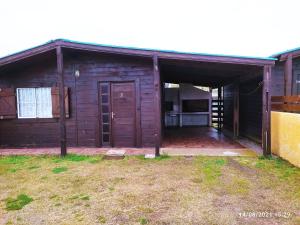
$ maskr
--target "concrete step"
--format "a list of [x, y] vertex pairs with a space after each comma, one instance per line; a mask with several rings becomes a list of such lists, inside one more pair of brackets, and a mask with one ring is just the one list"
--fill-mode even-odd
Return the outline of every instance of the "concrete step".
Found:
[[125, 150], [111, 150], [107, 151], [103, 158], [103, 159], [110, 160], [120, 160], [125, 158]]

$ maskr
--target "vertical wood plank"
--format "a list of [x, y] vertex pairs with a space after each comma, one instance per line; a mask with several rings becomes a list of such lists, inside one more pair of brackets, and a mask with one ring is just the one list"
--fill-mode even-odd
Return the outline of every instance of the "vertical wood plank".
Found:
[[140, 87], [140, 80], [138, 79], [135, 80], [136, 96], [136, 143], [137, 147], [141, 147], [142, 145], [142, 137], [141, 120], [141, 104]]
[[155, 55], [153, 57], [153, 65], [154, 83], [154, 87], [155, 95], [154, 93], [155, 112], [155, 121], [156, 125], [155, 134], [155, 155], [158, 156], [160, 155], [160, 151], [161, 139], [161, 81], [159, 69], [158, 57], [159, 56]]
[[218, 87], [218, 100], [217, 102], [218, 116], [217, 120], [218, 124], [218, 131], [221, 131], [221, 100], [222, 100], [221, 96], [222, 92], [221, 94], [222, 88], [220, 87]]
[[[96, 133], [96, 146], [98, 147], [102, 147], [102, 115], [101, 108], [102, 104], [100, 103], [101, 93], [101, 87], [100, 82], [97, 82], [97, 103], [98, 111], [97, 116]], [[76, 90], [76, 83], [75, 84], [75, 92]], [[76, 100], [76, 105], [77, 103], [77, 98]], [[76, 124], [77, 122], [77, 117], [76, 119]], [[78, 136], [77, 137], [77, 142], [78, 140]], [[76, 80], [74, 81], [76, 82]], [[78, 130], [77, 133], [78, 134]], [[76, 107], [77, 109], [77, 106]]]
[[[76, 70], [80, 71], [78, 70], [80, 69], [76, 66], [75, 65], [73, 70], [74, 80], [74, 96], [75, 96], [74, 100], [75, 108], [77, 110], [73, 110], [75, 111], [75, 136], [76, 146], [79, 146], [79, 140], [78, 123], [78, 113], [77, 94], [77, 79], [79, 79], [75, 74]], [[100, 147], [99, 141], [100, 139], [98, 138], [96, 142], [96, 146], [99, 147]], [[99, 126], [99, 122], [96, 124]], [[70, 109], [72, 106], [73, 105], [70, 105]], [[101, 129], [99, 127], [97, 128]], [[99, 104], [98, 105], [99, 107]], [[99, 120], [99, 117], [98, 118]]]
[[179, 120], [178, 127], [182, 127], [182, 102], [181, 98], [180, 83], [179, 85], [178, 94], [178, 99], [177, 97], [178, 101], [178, 105], [180, 114], [179, 112], [179, 118], [178, 118]]
[[57, 61], [57, 75], [59, 91], [60, 112], [59, 125], [60, 123], [60, 138], [61, 156], [65, 156], [67, 154], [66, 143], [66, 133], [65, 114], [65, 101], [64, 86], [63, 67], [63, 54], [62, 50], [60, 46], [59, 45], [56, 49]]
[[212, 89], [213, 88], [209, 87], [210, 98], [209, 105], [209, 114], [208, 119], [209, 117], [209, 123], [208, 124], [210, 128], [212, 125]]
[[293, 63], [292, 56], [293, 55], [289, 54], [286, 61], [285, 60], [284, 71], [284, 83], [285, 96], [291, 96], [292, 94], [292, 87], [293, 73], [292, 75], [293, 69]]
[[262, 123], [262, 143], [264, 157], [265, 156], [271, 155], [271, 137], [270, 133], [271, 123], [271, 99], [270, 92], [271, 72], [271, 66], [264, 66], [263, 73], [263, 100], [263, 107], [262, 112], [263, 116]]
[[238, 138], [239, 134], [239, 84], [237, 81], [234, 85], [234, 103], [233, 124], [234, 138]]
[[165, 83], [162, 77], [161, 78], [161, 83], [160, 87], [161, 91], [161, 143], [159, 144], [162, 144], [162, 140], [163, 140], [165, 134], [164, 131], [166, 130], [162, 129], [165, 127], [165, 99]]

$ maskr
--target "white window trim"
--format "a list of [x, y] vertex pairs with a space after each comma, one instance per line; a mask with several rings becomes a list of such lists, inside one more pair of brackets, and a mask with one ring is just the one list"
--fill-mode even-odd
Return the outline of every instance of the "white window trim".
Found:
[[[21, 116], [20, 113], [20, 103], [21, 105], [20, 101], [19, 90], [24, 89], [26, 88], [18, 88], [16, 89], [17, 93], [17, 110], [18, 118], [21, 119], [25, 119], [36, 118], [36, 113], [35, 111], [35, 116], [33, 117], [29, 117]], [[35, 91], [35, 88], [31, 88], [34, 89]], [[36, 99], [34, 100], [36, 101]], [[34, 103], [36, 104], [36, 102]]]
[[[37, 104], [36, 99], [37, 101], [36, 93], [36, 89], [39, 87], [27, 87], [25, 88], [16, 88], [17, 100], [17, 113], [18, 119], [40, 119], [49, 118], [53, 118], [53, 117], [52, 113], [51, 116], [45, 117], [37, 117]], [[35, 116], [30, 116], [28, 117], [24, 116], [20, 116], [20, 101], [19, 90], [22, 89], [26, 89], [26, 88], [30, 89], [34, 89], [35, 97], [35, 104], [36, 108], [35, 112]]]

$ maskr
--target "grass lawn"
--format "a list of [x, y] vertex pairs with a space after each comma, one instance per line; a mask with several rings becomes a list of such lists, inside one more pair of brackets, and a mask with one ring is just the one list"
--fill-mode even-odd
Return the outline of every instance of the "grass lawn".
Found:
[[273, 159], [242, 157], [170, 157], [164, 156], [157, 159], [144, 159], [140, 157], [127, 157], [123, 160], [102, 160], [102, 156], [86, 156], [70, 155], [63, 159], [53, 156], [20, 156], [0, 157], [0, 224], [57, 224], [147, 224], [250, 224], [300, 224], [300, 169], [295, 167], [280, 159]]

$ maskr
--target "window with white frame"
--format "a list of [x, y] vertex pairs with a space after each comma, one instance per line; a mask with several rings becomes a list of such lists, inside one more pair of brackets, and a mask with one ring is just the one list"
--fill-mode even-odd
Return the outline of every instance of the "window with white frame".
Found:
[[17, 100], [18, 118], [52, 118], [52, 107], [51, 92], [51, 88], [45, 87], [41, 88], [17, 88]]

